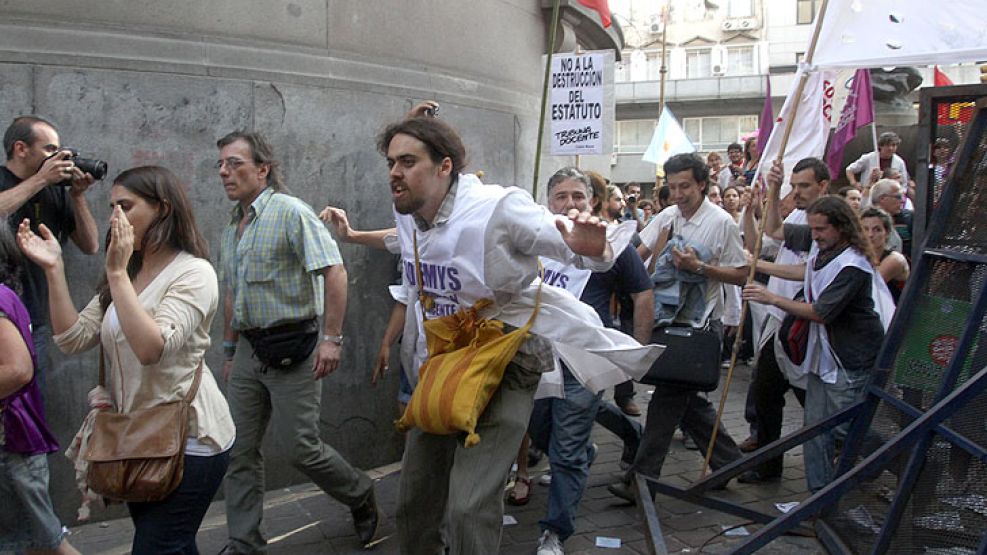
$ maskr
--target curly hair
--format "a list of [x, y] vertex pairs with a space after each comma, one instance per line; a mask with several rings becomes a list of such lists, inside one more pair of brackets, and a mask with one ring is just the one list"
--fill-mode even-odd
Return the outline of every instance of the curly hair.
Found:
[[868, 239], [863, 232], [859, 217], [842, 197], [835, 195], [823, 195], [812, 202], [806, 210], [807, 215], [819, 214], [825, 216], [829, 224], [838, 230], [842, 238], [859, 251], [876, 267], [878, 261], [878, 257]]

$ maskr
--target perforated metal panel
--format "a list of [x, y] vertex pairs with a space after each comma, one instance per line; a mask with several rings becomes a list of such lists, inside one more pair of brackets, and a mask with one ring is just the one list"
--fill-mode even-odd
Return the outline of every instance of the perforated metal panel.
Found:
[[[889, 372], [883, 391], [896, 402], [878, 399], [876, 411], [860, 447], [855, 464], [879, 447], [895, 440], [904, 429], [987, 365], [987, 321], [977, 307], [987, 281], [987, 132], [987, 110], [980, 104], [966, 144], [951, 179], [946, 182], [915, 277], [899, 308], [898, 335], [887, 339], [881, 365]], [[842, 495], [823, 519], [852, 552], [973, 554], [984, 544], [987, 527], [987, 462], [982, 458], [987, 450], [987, 394], [983, 390], [943, 421], [944, 432], [925, 435], [876, 470], [868, 471], [854, 488]], [[911, 488], [906, 487], [908, 462], [914, 457], [917, 471]], [[899, 518], [893, 519], [892, 507], [896, 500], [904, 506]], [[972, 338], [968, 350], [958, 349], [965, 332]], [[885, 546], [878, 542], [882, 534], [891, 539]], [[948, 372], [955, 360], [957, 373]]]

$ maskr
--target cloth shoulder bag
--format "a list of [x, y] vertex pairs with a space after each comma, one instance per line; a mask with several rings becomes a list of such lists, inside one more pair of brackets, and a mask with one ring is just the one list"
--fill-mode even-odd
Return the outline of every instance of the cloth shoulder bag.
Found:
[[[174, 491], [182, 481], [190, 407], [199, 387], [203, 366], [200, 360], [192, 384], [184, 399], [126, 413], [105, 410], [97, 413], [85, 457], [89, 464], [87, 482], [90, 489], [108, 499], [127, 502], [146, 502], [162, 500]], [[99, 384], [105, 387], [105, 363], [101, 348], [99, 366]]]
[[414, 237], [416, 274], [428, 353], [428, 357], [419, 370], [419, 380], [403, 415], [395, 424], [398, 430], [403, 432], [413, 427], [418, 427], [429, 434], [446, 435], [466, 432], [464, 447], [472, 447], [480, 442], [480, 437], [475, 431], [477, 422], [501, 383], [505, 369], [526, 337], [539, 311], [541, 288], [539, 284], [534, 311], [525, 325], [505, 334], [503, 322], [479, 316], [479, 311], [493, 303], [488, 299], [481, 299], [468, 308], [461, 308], [453, 314], [429, 320], [424, 313], [435, 301], [424, 293], [416, 233]]

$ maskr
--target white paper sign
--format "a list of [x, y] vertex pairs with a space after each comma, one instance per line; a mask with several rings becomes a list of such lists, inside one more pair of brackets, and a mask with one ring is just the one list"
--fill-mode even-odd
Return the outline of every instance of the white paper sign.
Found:
[[550, 114], [551, 128], [550, 142], [552, 155], [604, 154], [604, 55], [599, 53], [553, 55], [549, 87], [551, 106]]

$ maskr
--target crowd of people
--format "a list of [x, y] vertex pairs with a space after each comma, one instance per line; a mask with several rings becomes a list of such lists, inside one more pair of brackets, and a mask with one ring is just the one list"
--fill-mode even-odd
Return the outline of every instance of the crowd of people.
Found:
[[[103, 275], [90, 301], [78, 310], [70, 296], [61, 246], [70, 238], [86, 254], [98, 252], [97, 227], [85, 196], [94, 179], [72, 162], [52, 123], [35, 116], [16, 117], [3, 138], [8, 163], [0, 169], [0, 209], [9, 223], [0, 232], [0, 548], [38, 553], [74, 553], [49, 497], [46, 455], [60, 448], [46, 421], [42, 393], [49, 342], [68, 354], [97, 348], [107, 367], [105, 384], [89, 394], [93, 410], [137, 411], [180, 400], [195, 386], [184, 449], [184, 473], [176, 489], [159, 501], [129, 502], [135, 554], [197, 553], [195, 536], [207, 508], [224, 481], [229, 539], [223, 555], [263, 553], [264, 437], [268, 428], [292, 465], [352, 512], [355, 535], [367, 547], [379, 539], [383, 520], [371, 480], [325, 441], [319, 431], [322, 379], [342, 365], [348, 277], [336, 240], [388, 251], [399, 257], [400, 281], [390, 288], [395, 304], [386, 329], [367, 331], [382, 338], [371, 380], [397, 368], [401, 381], [399, 408], [424, 403], [435, 378], [417, 372], [440, 354], [433, 345], [436, 323], [456, 322], [458, 334], [495, 328], [498, 333], [531, 328], [524, 341], [504, 352], [490, 391], [470, 436], [434, 433], [420, 425], [406, 431], [396, 522], [402, 554], [497, 553], [505, 503], [524, 505], [531, 499], [530, 454], [549, 458], [548, 495], [537, 554], [558, 555], [577, 526], [576, 516], [596, 452], [589, 436], [596, 422], [622, 439], [624, 475], [607, 488], [616, 497], [636, 502], [634, 475], [659, 478], [676, 429], [700, 447], [713, 441], [711, 466], [718, 469], [779, 438], [786, 391], [791, 389], [804, 408], [806, 424], [824, 419], [861, 398], [899, 293], [909, 273], [912, 185], [893, 134], [882, 134], [878, 149], [847, 166], [850, 186], [834, 192], [828, 166], [816, 157], [794, 161], [789, 179], [778, 162], [754, 187], [758, 163], [754, 141], [729, 145], [727, 166], [720, 155], [678, 154], [664, 164], [665, 184], [648, 195], [637, 182], [618, 187], [594, 172], [566, 166], [549, 177], [544, 207], [519, 188], [486, 185], [465, 170], [466, 150], [456, 130], [435, 116], [437, 104], [426, 101], [379, 134], [377, 147], [387, 163], [395, 226], [357, 231], [339, 206], [316, 210], [287, 192], [274, 147], [257, 131], [234, 131], [217, 140], [216, 172], [232, 207], [215, 270], [181, 179], [164, 167], [128, 168], [113, 179]], [[740, 443], [722, 426], [705, 394], [683, 385], [657, 385], [645, 412], [635, 399], [634, 383], [661, 357], [654, 330], [663, 325], [691, 326], [716, 333], [726, 354], [736, 340], [754, 370], [745, 410], [752, 434]], [[805, 445], [807, 489], [815, 492], [833, 478], [833, 461], [846, 427], [817, 436]], [[94, 429], [88, 416], [70, 447], [86, 509], [100, 498], [88, 488], [84, 447]], [[204, 360], [217, 310], [222, 317], [224, 363], [216, 379]], [[739, 477], [747, 483], [777, 480], [783, 467], [780, 456]], [[738, 337], [742, 299], [751, 306], [745, 337]], [[796, 324], [805, 327], [803, 344], [793, 346], [786, 336]], [[757, 259], [759, 281], [746, 285], [749, 266]], [[517, 473], [505, 496], [511, 466]]]

